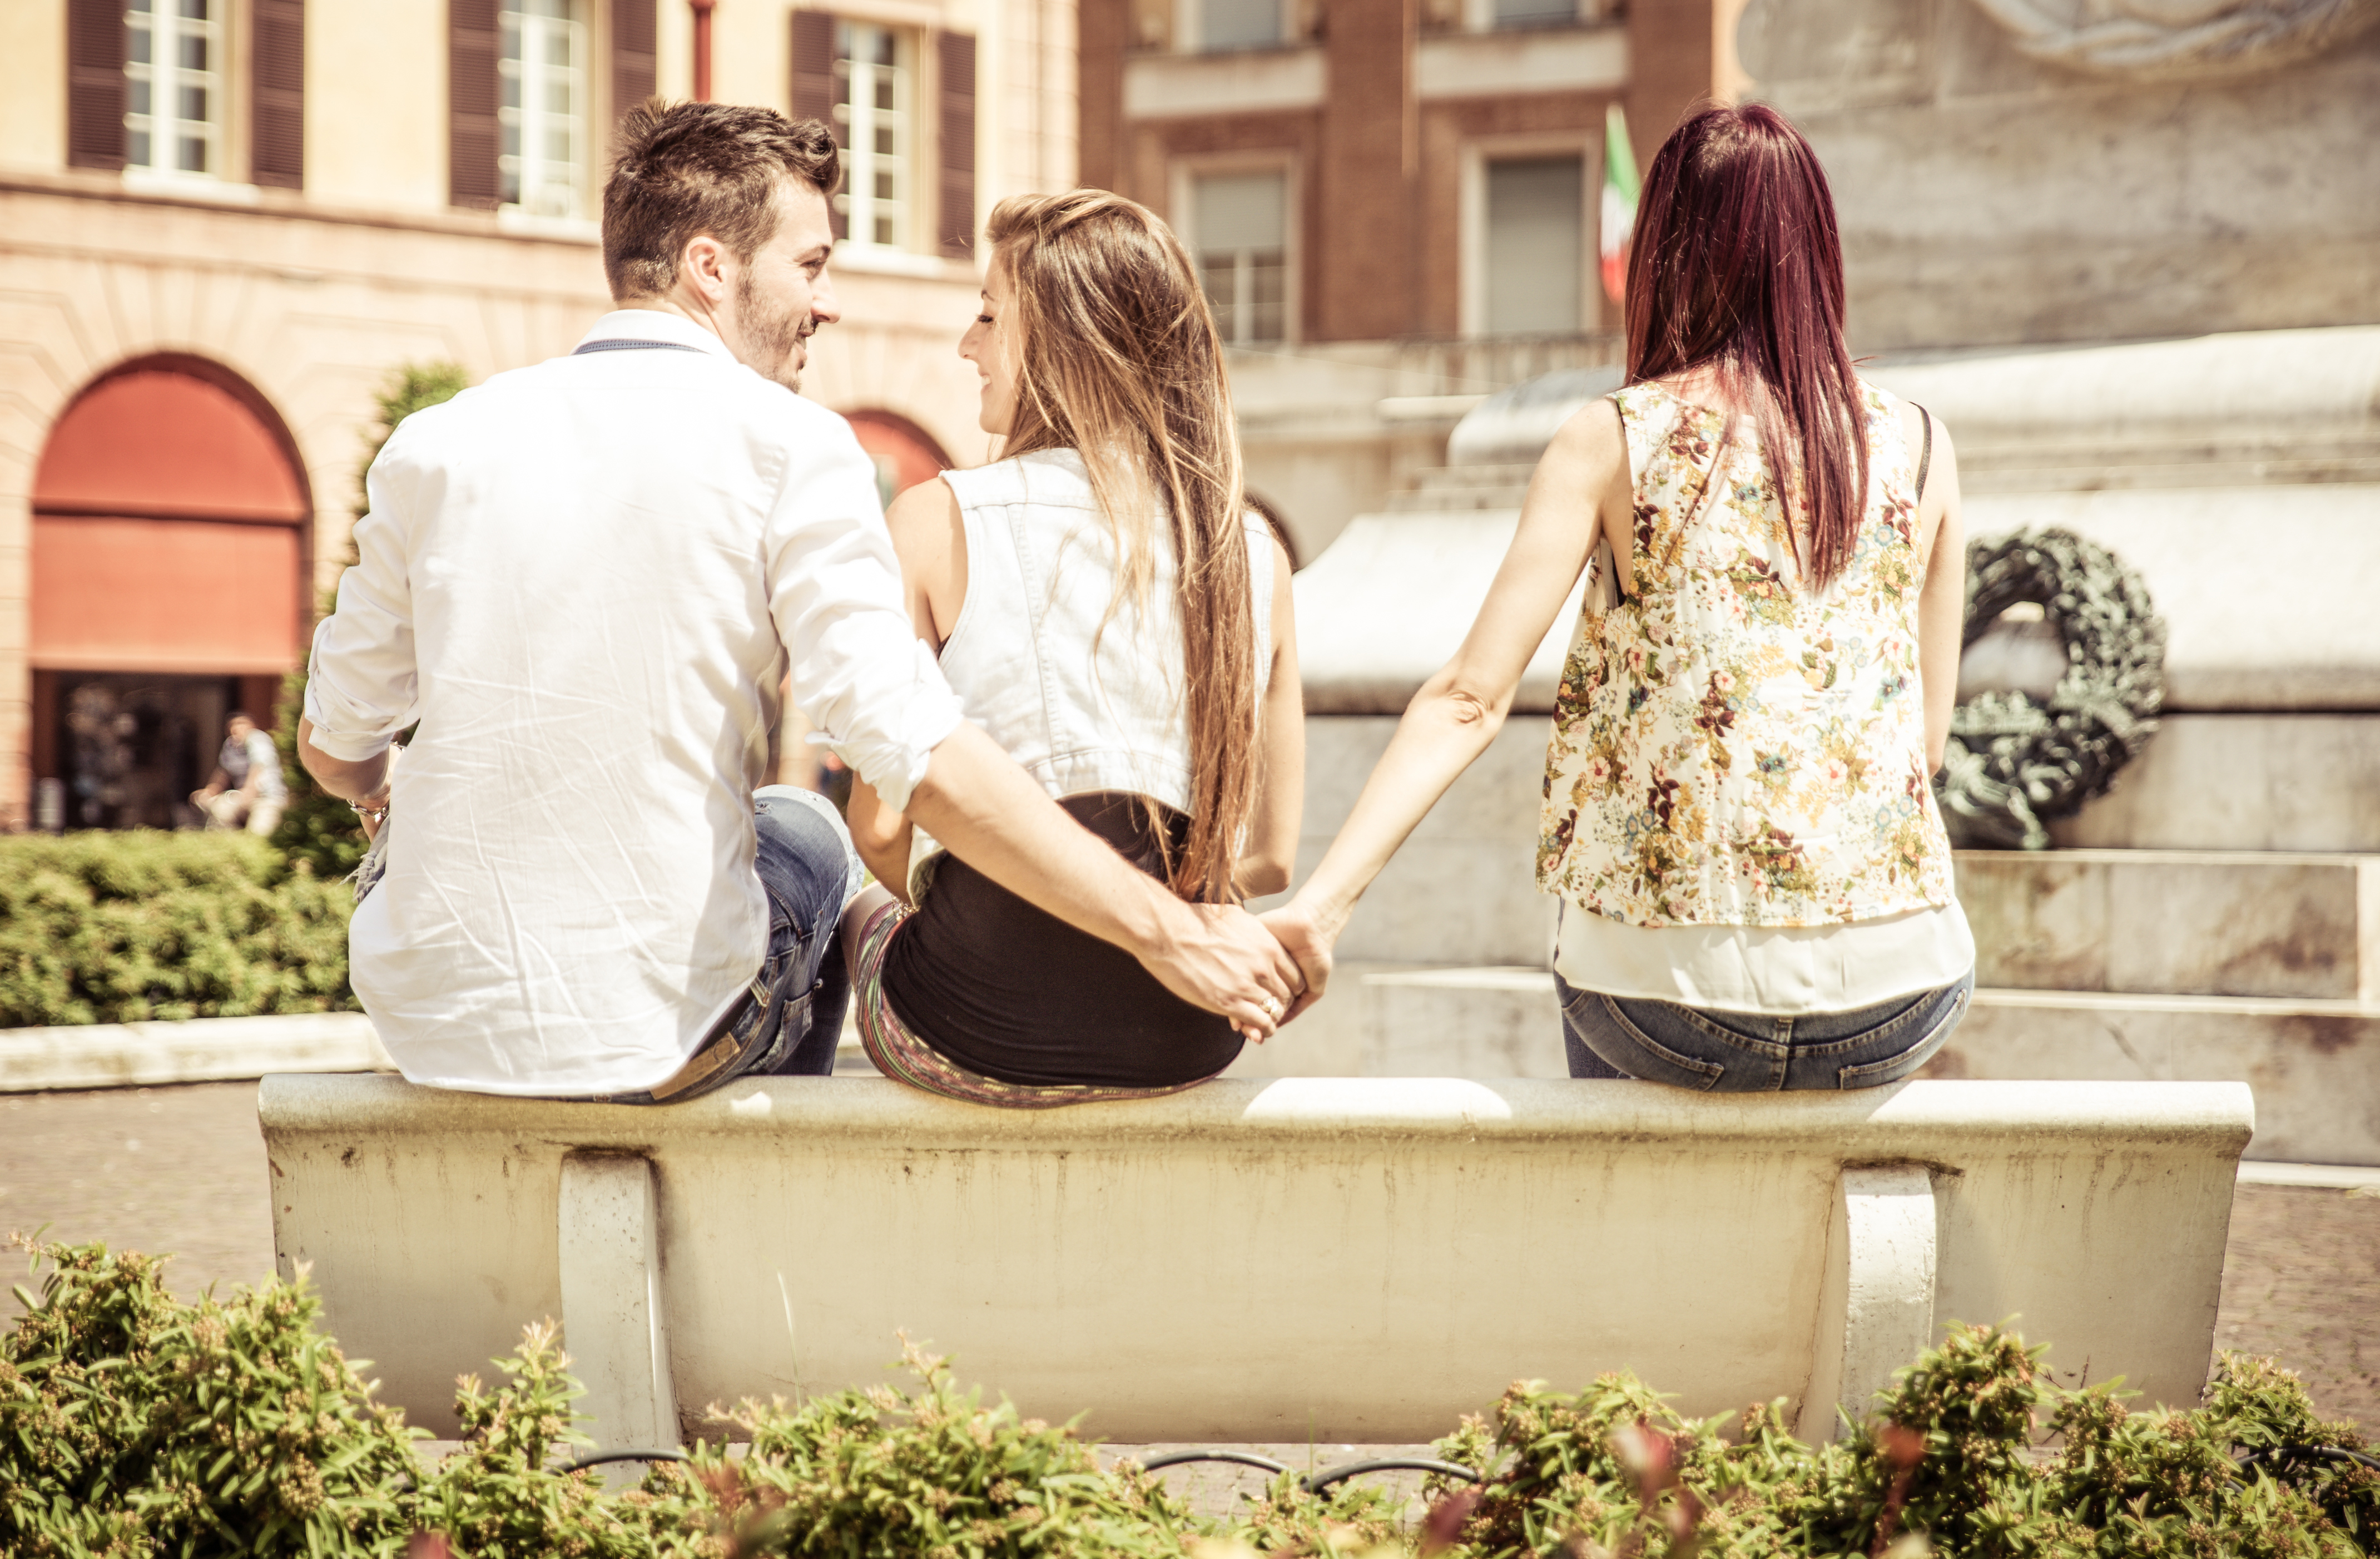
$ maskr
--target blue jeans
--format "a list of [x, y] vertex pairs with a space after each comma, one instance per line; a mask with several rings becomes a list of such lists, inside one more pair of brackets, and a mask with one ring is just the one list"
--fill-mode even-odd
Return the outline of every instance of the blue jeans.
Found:
[[770, 907], [770, 934], [763, 963], [750, 988], [716, 1025], [696, 1058], [724, 1057], [710, 1072], [686, 1083], [683, 1072], [655, 1091], [608, 1096], [607, 1102], [636, 1104], [683, 1103], [749, 1076], [828, 1075], [832, 1071], [851, 986], [838, 931], [843, 908], [863, 882], [863, 869], [841, 816], [825, 798], [795, 786], [769, 786], [755, 791], [756, 869]]
[[1964, 1015], [1973, 987], [1973, 970], [1949, 985], [1846, 1012], [1780, 1017], [1690, 1007], [1682, 1004], [1578, 991], [1555, 976], [1572, 1078], [1631, 1078], [1705, 1091], [1739, 1092], [1867, 1088], [1899, 1081], [1917, 1070], [1942, 1046]]

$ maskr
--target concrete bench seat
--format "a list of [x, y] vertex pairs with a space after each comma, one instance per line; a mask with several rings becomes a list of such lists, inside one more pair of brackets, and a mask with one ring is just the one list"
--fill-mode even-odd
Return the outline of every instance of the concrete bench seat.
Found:
[[1857, 1093], [1703, 1098], [1645, 1083], [1416, 1078], [1225, 1080], [1163, 1101], [1006, 1113], [941, 1102], [878, 1078], [768, 1079], [659, 1110], [511, 1100], [425, 1090], [382, 1076], [275, 1076], [261, 1087], [280, 1271], [310, 1265], [332, 1332], [417, 1422], [451, 1435], [453, 1379], [511, 1349], [524, 1321], [559, 1317], [604, 1444], [645, 1445], [701, 1428], [708, 1404], [883, 1381], [902, 1327], [1030, 1413], [1114, 1440], [1413, 1442], [1443, 1433], [1521, 1377], [1577, 1388], [1601, 1371], [1627, 1367], [1698, 1415], [1787, 1396], [1808, 1437], [1830, 1434], [1838, 1401], [1860, 1407], [1951, 1320], [2016, 1321], [2065, 1382], [2124, 1375], [2153, 1402], [2193, 1403], [2207, 1373], [2236, 1165], [2253, 1126], [2249, 1089], [2237, 1083], [1916, 1082]]

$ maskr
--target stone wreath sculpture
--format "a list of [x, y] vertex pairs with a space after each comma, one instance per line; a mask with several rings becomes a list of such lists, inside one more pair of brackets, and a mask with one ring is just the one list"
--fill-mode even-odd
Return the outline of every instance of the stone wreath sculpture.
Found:
[[2036, 603], [2064, 641], [2070, 665], [2045, 705], [2021, 690], [1985, 692], [1956, 709], [1937, 795], [1950, 840], [1961, 846], [2041, 849], [2051, 843], [2045, 823], [2106, 791], [2117, 772], [2146, 745], [2162, 705], [2166, 629], [2139, 575], [2105, 548], [2062, 529], [2044, 529], [1969, 546], [1969, 595], [1962, 642], [1973, 645], [2011, 604]]
[[2315, 57], [2342, 44], [2380, 19], [2380, 0], [1975, 0], [1978, 7], [2007, 30], [2022, 52], [2045, 62], [2096, 75], [2140, 80], [2224, 77], [2256, 72]]

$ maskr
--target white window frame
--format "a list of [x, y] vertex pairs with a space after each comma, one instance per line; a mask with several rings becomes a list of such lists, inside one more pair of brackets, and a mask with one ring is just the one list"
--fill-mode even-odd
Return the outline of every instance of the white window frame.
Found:
[[[1209, 52], [1205, 27], [1206, 0], [1176, 0], [1176, 53], [1201, 54]], [[1299, 0], [1277, 0], [1279, 33], [1268, 43], [1232, 45], [1228, 52], [1287, 46], [1293, 42], [1293, 31], [1296, 24]]]
[[[182, 17], [180, 0], [147, 0], [146, 11], [125, 8], [127, 102], [125, 119], [126, 172], [133, 180], [216, 184], [229, 179], [233, 33], [233, 0], [207, 0], [212, 16], [203, 21]], [[205, 120], [184, 120], [177, 112], [160, 116], [159, 106], [176, 106], [180, 92], [194, 85], [206, 92], [211, 116]], [[212, 69], [192, 72], [180, 66], [178, 43], [192, 33], [209, 43]], [[192, 126], [198, 127], [208, 165], [196, 171], [179, 166], [180, 144]], [[152, 160], [143, 164], [131, 158], [134, 133], [148, 134]], [[151, 112], [142, 115], [132, 108], [136, 88], [147, 87]], [[134, 60], [133, 39], [147, 34], [150, 59]], [[161, 121], [169, 128], [160, 135]]]
[[1471, 32], [1525, 31], [1590, 24], [1603, 19], [1608, 9], [1604, 0], [1576, 0], [1570, 22], [1552, 21], [1534, 23], [1526, 27], [1500, 28], [1496, 16], [1496, 0], [1462, 0], [1463, 30]]
[[[1276, 340], [1245, 343], [1245, 349], [1260, 350], [1294, 345], [1301, 339], [1302, 302], [1302, 213], [1301, 169], [1295, 155], [1273, 151], [1177, 158], [1170, 167], [1169, 190], [1171, 223], [1193, 262], [1194, 274], [1199, 271], [1201, 249], [1196, 227], [1196, 183], [1202, 177], [1257, 173], [1279, 173], [1283, 182], [1283, 335]], [[1227, 340], [1222, 344], [1228, 348], [1243, 345]]]
[[1577, 154], [1581, 160], [1581, 264], [1579, 312], [1581, 335], [1600, 334], [1603, 304], [1598, 264], [1598, 220], [1602, 167], [1602, 135], [1599, 129], [1583, 129], [1483, 139], [1463, 146], [1460, 165], [1459, 216], [1460, 332], [1465, 336], [1485, 336], [1488, 317], [1487, 203], [1488, 163], [1512, 159]]
[[[925, 140], [923, 51], [917, 30], [870, 17], [838, 14], [834, 17], [836, 51], [832, 68], [845, 85], [834, 112], [844, 129], [844, 178], [833, 200], [845, 220], [846, 244], [883, 253], [918, 251], [925, 230], [920, 153]], [[863, 65], [842, 51], [845, 28], [891, 37], [894, 62], [892, 67]], [[889, 153], [877, 152], [874, 136], [862, 131], [888, 124], [894, 131], [894, 149]], [[890, 175], [894, 193], [880, 202], [875, 189], [880, 176]], [[889, 108], [877, 100], [874, 90], [889, 84], [894, 100]], [[890, 238], [880, 241], [876, 235], [878, 219], [891, 217]], [[871, 89], [864, 111], [858, 96], [863, 68]], [[859, 117], [863, 111], [872, 117], [864, 126]]]
[[[589, 152], [593, 124], [596, 33], [590, 18], [591, 0], [558, 0], [570, 14], [563, 18], [534, 15], [516, 8], [522, 0], [509, 0], [499, 11], [499, 39], [518, 38], [518, 55], [499, 52], [499, 127], [511, 132], [517, 152], [499, 154], [500, 178], [510, 181], [514, 197], [500, 208], [506, 213], [543, 219], [582, 220], [589, 213]], [[567, 112], [555, 112], [547, 94], [558, 75], [566, 86], [573, 104]], [[546, 131], [560, 124], [568, 144], [565, 157], [547, 157]], [[552, 44], [557, 36], [568, 41], [570, 64], [552, 65]], [[558, 203], [548, 197], [560, 190]]]

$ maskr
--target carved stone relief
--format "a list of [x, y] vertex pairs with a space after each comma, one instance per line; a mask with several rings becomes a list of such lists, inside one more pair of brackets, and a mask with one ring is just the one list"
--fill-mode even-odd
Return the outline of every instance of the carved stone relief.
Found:
[[2022, 52], [2038, 60], [2090, 73], [2135, 79], [2202, 78], [2248, 74], [2302, 60], [2339, 44], [2380, 19], [2380, 0], [1974, 0], [1978, 6], [2010, 33]]

